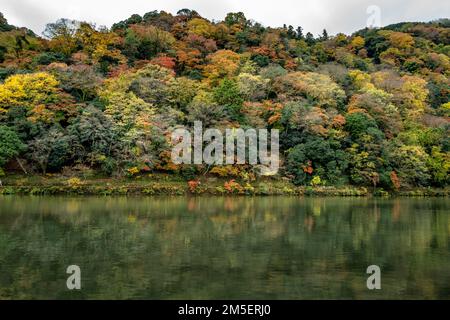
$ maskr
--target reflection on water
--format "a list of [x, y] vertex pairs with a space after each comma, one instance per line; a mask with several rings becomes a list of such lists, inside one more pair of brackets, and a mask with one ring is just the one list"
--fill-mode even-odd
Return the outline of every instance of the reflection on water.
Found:
[[[448, 199], [372, 199], [275, 197], [253, 198], [106, 198], [0, 197], [0, 299], [202, 299], [312, 299], [437, 298], [450, 299], [450, 207]], [[66, 287], [66, 267], [73, 264], [80, 265], [82, 272], [82, 291], [69, 291]], [[366, 268], [374, 263], [382, 269], [382, 290], [369, 291], [366, 287]]]

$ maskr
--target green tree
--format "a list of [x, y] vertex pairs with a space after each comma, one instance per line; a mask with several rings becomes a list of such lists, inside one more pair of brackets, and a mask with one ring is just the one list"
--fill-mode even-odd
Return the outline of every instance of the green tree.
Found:
[[109, 169], [110, 159], [118, 159], [122, 150], [122, 146], [121, 137], [116, 133], [110, 120], [98, 109], [93, 106], [88, 106], [74, 121], [66, 130], [71, 137], [71, 146], [77, 161], [88, 165], [92, 167], [100, 167], [102, 171], [108, 174], [112, 173]]
[[233, 26], [231, 25], [238, 24], [243, 26], [246, 24], [247, 20], [243, 12], [239, 12], [235, 13], [228, 13], [225, 18], [225, 23], [229, 26]]
[[125, 53], [130, 60], [141, 59], [149, 59], [161, 53], [170, 51], [176, 40], [175, 39], [172, 34], [159, 28], [154, 26], [132, 25], [127, 31], [124, 44], [125, 48]]
[[10, 160], [18, 156], [22, 152], [27, 148], [22, 142], [18, 136], [15, 131], [4, 125], [0, 125], [0, 175], [4, 174], [2, 167]]
[[427, 165], [429, 169], [430, 173], [432, 177], [432, 183], [437, 186], [442, 187], [449, 184], [450, 180], [450, 152], [442, 152], [440, 147], [434, 146], [432, 148], [430, 157], [428, 158]]
[[14, 28], [13, 26], [9, 25], [7, 20], [1, 12], [0, 13], [0, 32], [4, 32], [13, 30]]
[[314, 176], [320, 176], [327, 183], [333, 185], [342, 183], [346, 180], [344, 173], [348, 166], [348, 155], [342, 150], [342, 146], [340, 142], [335, 140], [326, 140], [322, 138], [310, 136], [305, 143], [299, 144], [288, 151], [286, 162], [286, 167], [287, 173], [293, 175], [293, 183], [301, 185], [306, 185], [310, 183]]
[[244, 101], [239, 90], [239, 86], [235, 81], [228, 78], [224, 78], [220, 83], [219, 86], [215, 88], [214, 93], [214, 99], [219, 105], [223, 106], [226, 113], [232, 120], [238, 121], [242, 120], [242, 116], [240, 112]]
[[373, 119], [364, 113], [359, 112], [355, 113], [351, 113], [346, 116], [346, 121], [345, 128], [353, 137], [358, 138], [363, 134], [367, 133], [368, 129], [373, 128], [377, 128], [377, 125], [374, 119]]
[[71, 157], [71, 142], [70, 137], [66, 135], [60, 126], [54, 126], [47, 131], [42, 133], [41, 135], [33, 139], [28, 145], [29, 152], [27, 155], [32, 162], [37, 165], [39, 170], [45, 174], [48, 170], [59, 171], [62, 167]]

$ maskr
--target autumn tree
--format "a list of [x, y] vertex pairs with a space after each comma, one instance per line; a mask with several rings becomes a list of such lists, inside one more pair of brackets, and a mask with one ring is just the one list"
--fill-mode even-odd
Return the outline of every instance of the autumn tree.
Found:
[[427, 164], [429, 160], [429, 155], [424, 151], [422, 147], [418, 146], [399, 145], [393, 141], [387, 147], [384, 155], [389, 163], [395, 170], [397, 172], [401, 187], [426, 186], [431, 178]]
[[47, 24], [43, 33], [44, 36], [50, 39], [49, 47], [56, 52], [59, 52], [63, 54], [68, 58], [76, 49], [77, 44], [76, 42], [75, 35], [81, 23], [75, 20], [65, 19], [60, 19], [54, 23]]
[[58, 89], [58, 82], [55, 77], [47, 73], [41, 72], [42, 73], [25, 74], [21, 75], [19, 74], [7, 78], [3, 84], [0, 84], [0, 112], [5, 112], [10, 106], [23, 106], [30, 109], [38, 105], [55, 102]]
[[125, 39], [125, 53], [131, 60], [142, 59], [148, 59], [154, 57], [158, 54], [168, 52], [172, 47], [176, 40], [170, 33], [154, 26], [132, 25], [128, 30]]
[[230, 77], [234, 76], [237, 72], [239, 67], [240, 58], [239, 54], [229, 50], [220, 50], [207, 56], [208, 64], [204, 68], [204, 75], [212, 85], [218, 84], [220, 80], [226, 77]]
[[299, 98], [305, 98], [315, 102], [320, 106], [327, 107], [333, 107], [338, 108], [342, 107], [345, 97], [345, 93], [329, 76], [312, 72], [293, 72], [280, 77], [276, 81], [274, 85], [279, 97], [284, 99], [288, 98], [292, 99]]

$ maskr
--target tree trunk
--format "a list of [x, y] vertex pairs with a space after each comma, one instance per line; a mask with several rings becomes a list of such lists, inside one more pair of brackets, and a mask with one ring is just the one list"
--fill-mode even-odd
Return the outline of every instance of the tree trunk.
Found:
[[24, 173], [27, 175], [28, 175], [28, 173], [26, 169], [24, 167], [19, 159], [19, 158], [16, 157], [16, 160], [19, 165]]

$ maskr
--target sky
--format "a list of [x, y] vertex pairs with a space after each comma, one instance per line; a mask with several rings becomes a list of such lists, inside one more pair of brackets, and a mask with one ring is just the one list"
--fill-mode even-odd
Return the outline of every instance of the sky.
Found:
[[[377, 26], [383, 26], [394, 23], [408, 21], [428, 21], [440, 18], [450, 18], [450, 5], [448, 0], [278, 0], [62, 0], [1, 0], [0, 10], [10, 24], [31, 29], [37, 34], [41, 35], [47, 23], [55, 21], [60, 18], [66, 18], [90, 22], [100, 25], [109, 27], [114, 23], [123, 20], [136, 13], [141, 15], [154, 10], [162, 10], [175, 14], [179, 9], [187, 8], [195, 10], [202, 16], [210, 20], [222, 20], [228, 12], [243, 11], [247, 18], [259, 22], [265, 26], [280, 27], [284, 24], [303, 27], [304, 31], [319, 35], [325, 27], [330, 35], [342, 32], [348, 34], [365, 27], [369, 21], [377, 21]], [[373, 5], [380, 9], [373, 11]], [[377, 20], [372, 19], [379, 16]]]

